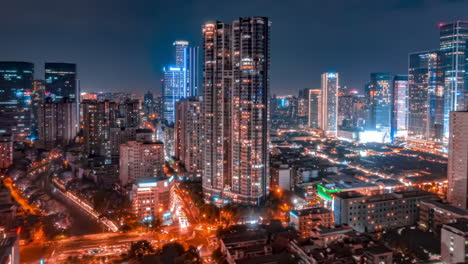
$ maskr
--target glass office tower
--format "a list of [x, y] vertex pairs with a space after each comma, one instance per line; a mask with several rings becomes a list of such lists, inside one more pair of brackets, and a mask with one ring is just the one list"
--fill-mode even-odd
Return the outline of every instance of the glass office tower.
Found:
[[443, 60], [444, 80], [445, 89], [444, 118], [444, 137], [446, 142], [448, 138], [449, 128], [449, 115], [450, 111], [468, 110], [468, 85], [465, 84], [466, 74], [467, 52], [468, 30], [468, 21], [454, 21], [456, 22], [445, 24], [440, 24], [440, 49], [444, 56]]
[[372, 125], [377, 131], [386, 132], [390, 133], [391, 125], [391, 117], [393, 100], [392, 95], [392, 89], [393, 78], [391, 73], [385, 72], [380, 72], [376, 73], [371, 73], [371, 80], [369, 88], [370, 96], [369, 95], [371, 106], [371, 119]]
[[163, 103], [163, 110], [162, 114], [164, 119], [166, 120], [168, 124], [173, 124], [175, 121], [175, 104], [181, 99], [186, 97], [186, 88], [184, 80], [186, 75], [184, 69], [180, 67], [169, 67], [164, 69], [164, 74], [162, 95]]
[[79, 97], [80, 93], [77, 84], [77, 71], [76, 64], [66, 63], [45, 63], [45, 87], [47, 96], [52, 98], [53, 102], [60, 102], [66, 99], [70, 102], [75, 103], [79, 103]]
[[408, 75], [396, 75], [393, 80], [393, 99], [392, 122], [392, 131], [391, 129], [392, 140], [398, 137], [407, 137], [407, 122], [408, 100]]
[[444, 81], [443, 58], [443, 51], [431, 51], [415, 53], [409, 55], [408, 97], [408, 138], [426, 141], [439, 142], [443, 141], [444, 112]]
[[27, 62], [5, 61], [0, 62], [0, 134], [6, 133], [8, 134], [12, 134], [15, 141], [21, 141], [30, 138], [32, 123], [32, 114], [31, 109], [32, 107], [31, 98], [33, 91], [34, 64]]

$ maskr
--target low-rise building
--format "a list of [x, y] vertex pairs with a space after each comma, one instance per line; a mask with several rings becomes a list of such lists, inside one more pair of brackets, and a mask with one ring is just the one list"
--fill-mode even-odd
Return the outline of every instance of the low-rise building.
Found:
[[332, 227], [334, 223], [333, 218], [333, 212], [327, 209], [322, 207], [312, 208], [300, 210], [294, 210], [290, 211], [290, 225], [292, 226], [299, 232], [300, 236], [304, 238], [311, 237], [316, 228], [320, 226], [326, 227], [328, 228]]
[[119, 168], [120, 180], [121, 185], [124, 186], [130, 182], [134, 182], [140, 179], [144, 179], [150, 177], [158, 177], [163, 174], [164, 160], [164, 144], [161, 142], [147, 142], [129, 141], [126, 143], [120, 145], [120, 158], [119, 162], [120, 164]]
[[133, 186], [130, 196], [134, 213], [139, 219], [150, 220], [156, 217], [161, 217], [166, 213], [168, 213], [171, 207], [171, 196], [174, 186], [174, 178], [173, 176], [169, 178], [163, 177], [137, 181]]
[[0, 263], [15, 264], [19, 264], [20, 262], [19, 249], [19, 238], [16, 236], [7, 236], [1, 239], [0, 240]]
[[13, 161], [13, 136], [10, 134], [1, 134], [0, 137], [0, 170], [3, 170], [8, 168], [8, 167], [12, 165]]
[[430, 200], [426, 201], [422, 201], [420, 205], [420, 214], [418, 223], [421, 228], [425, 231], [431, 231], [439, 234], [443, 225], [453, 223], [457, 221], [457, 219], [463, 218], [468, 219], [468, 211], [459, 208], [451, 205], [442, 203], [437, 201]]
[[379, 245], [374, 247], [366, 248], [362, 257], [362, 262], [360, 263], [367, 264], [380, 264], [393, 263], [393, 252], [389, 249], [383, 245]]
[[441, 260], [445, 263], [468, 263], [468, 219], [460, 219], [455, 223], [443, 225], [441, 232]]
[[339, 225], [343, 224], [347, 224], [353, 227], [353, 229], [359, 232], [374, 232], [403, 227], [416, 224], [419, 218], [419, 207], [421, 202], [427, 200], [433, 200], [437, 199], [435, 194], [420, 190], [410, 190], [398, 192], [368, 196], [354, 191], [344, 192], [334, 194], [334, 214], [335, 224]]

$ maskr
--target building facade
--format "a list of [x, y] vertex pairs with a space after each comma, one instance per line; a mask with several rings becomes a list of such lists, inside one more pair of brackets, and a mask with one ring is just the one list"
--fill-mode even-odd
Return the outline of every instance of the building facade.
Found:
[[13, 136], [10, 134], [0, 134], [0, 170], [4, 170], [9, 168], [13, 163]]
[[309, 90], [308, 101], [309, 99], [308, 106], [309, 106], [308, 113], [308, 124], [309, 128], [318, 129], [320, 129], [321, 121], [321, 112], [322, 108], [321, 89], [311, 89]]
[[335, 225], [347, 224], [353, 227], [353, 229], [359, 232], [377, 232], [406, 226], [413, 225], [419, 220], [419, 206], [421, 201], [437, 199], [435, 194], [418, 190], [414, 191], [406, 191], [387, 194], [368, 196], [352, 191], [337, 193], [334, 198], [334, 213]]
[[4, 61], [0, 63], [0, 133], [5, 133], [12, 134], [15, 141], [22, 141], [28, 139], [31, 133], [32, 122], [31, 101], [31, 97], [33, 90], [34, 64], [27, 62]]
[[439, 51], [430, 51], [424, 52], [409, 54], [408, 104], [408, 137], [412, 139], [433, 142], [442, 142], [443, 138], [444, 112], [444, 79], [442, 53]]
[[379, 131], [390, 134], [391, 125], [392, 105], [393, 104], [392, 91], [393, 78], [391, 73], [385, 72], [378, 72], [370, 74], [371, 80], [369, 89], [369, 95], [371, 107], [371, 127]]
[[468, 205], [468, 126], [468, 111], [458, 111], [450, 113], [450, 133], [449, 140], [448, 163], [447, 175], [448, 181], [448, 187], [447, 200], [453, 205], [459, 208], [466, 210]]
[[175, 140], [175, 156], [183, 163], [185, 168], [189, 175], [196, 178], [200, 178], [203, 164], [202, 153], [202, 121], [201, 102], [199, 98], [193, 97], [188, 97], [190, 98], [183, 99], [176, 104]]
[[441, 233], [441, 261], [444, 263], [468, 263], [468, 220], [464, 219], [460, 219], [455, 223], [447, 224], [443, 226]]
[[66, 63], [45, 63], [45, 87], [47, 96], [52, 98], [54, 102], [60, 102], [64, 100], [62, 99], [67, 99], [71, 102], [75, 103], [79, 103], [79, 97], [80, 93], [79, 88], [77, 84], [77, 69], [76, 64]]
[[164, 144], [161, 142], [145, 142], [130, 141], [120, 145], [119, 174], [120, 182], [123, 187], [130, 182], [135, 182], [142, 179], [162, 177], [164, 166]]
[[268, 186], [269, 161], [268, 146], [269, 58], [269, 39], [270, 21], [264, 17], [250, 17], [235, 20], [231, 26], [221, 22], [206, 23], [203, 28], [204, 50], [203, 99], [205, 148], [204, 153], [204, 175], [203, 182], [205, 198], [211, 201], [217, 200], [222, 196], [226, 202], [232, 201], [238, 203], [259, 204], [267, 194]]
[[333, 212], [325, 208], [318, 207], [316, 208], [312, 208], [300, 210], [294, 210], [290, 211], [290, 225], [294, 227], [299, 233], [302, 238], [306, 238], [311, 237], [314, 232], [314, 230], [321, 226], [325, 228], [330, 228], [334, 226]]
[[133, 212], [138, 218], [148, 222], [155, 218], [158, 218], [162, 219], [164, 214], [170, 211], [172, 203], [171, 195], [175, 184], [174, 177], [168, 178], [164, 177], [153, 179], [143, 179], [136, 182], [133, 186], [130, 196], [132, 203]]
[[468, 30], [468, 21], [455, 21], [455, 22], [444, 24], [440, 24], [440, 49], [443, 55], [444, 87], [445, 85], [444, 96], [444, 135], [447, 139], [449, 135], [449, 119], [451, 111], [459, 111], [468, 110], [468, 88], [465, 82], [466, 74], [467, 52]]
[[393, 80], [393, 97], [392, 122], [392, 128], [391, 130], [392, 140], [396, 138], [403, 137], [407, 137], [408, 123], [407, 119], [408, 111], [408, 75], [396, 75]]
[[48, 149], [51, 149], [57, 147], [62, 147], [72, 143], [78, 132], [79, 128], [79, 120], [76, 109], [76, 103], [68, 102], [66, 98], [64, 102], [52, 102], [51, 98], [47, 98], [44, 103], [39, 105], [38, 114], [38, 134], [39, 138], [38, 142], [38, 146]]
[[338, 131], [338, 100], [339, 78], [339, 74], [332, 72], [322, 73], [322, 80], [321, 84], [322, 90], [321, 97], [322, 101], [321, 106], [322, 106], [321, 117], [321, 129], [324, 130], [327, 135], [336, 136]]

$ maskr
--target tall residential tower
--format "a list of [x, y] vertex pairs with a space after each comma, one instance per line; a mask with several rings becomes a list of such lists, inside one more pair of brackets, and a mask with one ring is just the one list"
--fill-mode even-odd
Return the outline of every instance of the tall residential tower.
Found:
[[206, 200], [216, 201], [220, 197], [224, 201], [258, 205], [263, 201], [268, 191], [269, 160], [268, 139], [269, 45], [270, 20], [264, 17], [250, 17], [236, 19], [231, 26], [220, 22], [208, 23], [204, 25], [203, 31], [204, 41], [204, 86], [203, 90], [204, 100], [203, 105], [204, 117], [205, 155], [203, 183]]

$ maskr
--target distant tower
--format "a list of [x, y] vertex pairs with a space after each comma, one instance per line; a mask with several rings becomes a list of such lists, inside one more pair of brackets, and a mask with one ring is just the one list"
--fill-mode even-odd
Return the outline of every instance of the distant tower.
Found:
[[32, 114], [31, 96], [33, 92], [34, 64], [26, 62], [4, 61], [0, 63], [0, 132], [5, 133], [12, 134], [15, 141], [21, 141], [29, 138], [30, 134], [31, 134], [32, 122], [31, 118]]
[[456, 21], [448, 24], [440, 24], [440, 49], [444, 56], [443, 61], [445, 90], [444, 93], [444, 137], [448, 137], [449, 119], [450, 111], [468, 110], [468, 85], [465, 84], [465, 78], [468, 78], [467, 69], [468, 35], [468, 21]]
[[442, 66], [442, 52], [437, 51], [431, 51], [415, 53], [409, 55], [408, 97], [408, 137], [411, 139], [436, 142], [442, 142], [443, 137], [444, 99], [444, 80]]
[[66, 63], [45, 63], [45, 88], [50, 97], [52, 97], [54, 102], [60, 102], [67, 98], [69, 102], [75, 103], [79, 103], [79, 91], [77, 85], [77, 73], [76, 64]]
[[468, 111], [458, 111], [450, 113], [450, 125], [448, 168], [447, 172], [448, 184], [448, 192], [447, 196], [448, 200], [451, 204], [464, 210], [468, 209]]
[[334, 72], [327, 72], [322, 74], [322, 81], [321, 85], [322, 91], [321, 96], [322, 100], [321, 123], [320, 128], [324, 130], [327, 135], [336, 136], [338, 131], [338, 100], [339, 78], [339, 74]]
[[379, 72], [377, 73], [371, 73], [370, 92], [371, 116], [372, 127], [378, 131], [390, 133], [391, 125], [391, 117], [393, 100], [392, 95], [392, 90], [393, 78], [391, 73], [383, 72]]
[[396, 75], [393, 80], [393, 98], [392, 121], [392, 140], [398, 137], [406, 137], [407, 133], [407, 125], [408, 103], [408, 75]]
[[321, 121], [322, 102], [321, 95], [321, 89], [311, 89], [309, 90], [308, 99], [308, 103], [309, 107], [308, 112], [308, 126], [311, 128], [316, 129], [320, 129]]

